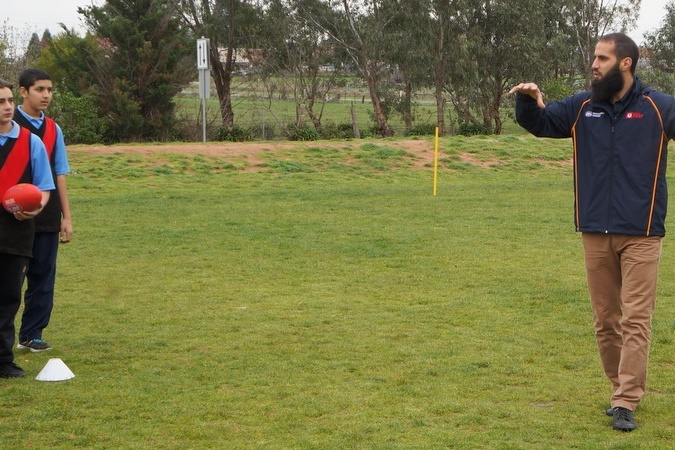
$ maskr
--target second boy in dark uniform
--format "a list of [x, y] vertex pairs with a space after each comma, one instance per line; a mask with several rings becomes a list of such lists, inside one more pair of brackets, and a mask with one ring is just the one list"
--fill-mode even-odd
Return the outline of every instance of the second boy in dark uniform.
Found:
[[30, 262], [27, 274], [27, 288], [24, 299], [25, 304], [20, 327], [18, 348], [38, 352], [52, 348], [42, 339], [43, 330], [48, 326], [53, 308], [57, 254], [59, 242], [66, 243], [71, 240], [73, 232], [65, 176], [70, 170], [62, 130], [55, 122], [43, 113], [52, 101], [52, 81], [47, 73], [38, 69], [27, 69], [20, 75], [19, 90], [24, 103], [16, 108], [13, 120], [41, 138], [46, 148], [56, 187], [43, 211], [35, 220], [35, 237], [33, 247], [33, 257]]

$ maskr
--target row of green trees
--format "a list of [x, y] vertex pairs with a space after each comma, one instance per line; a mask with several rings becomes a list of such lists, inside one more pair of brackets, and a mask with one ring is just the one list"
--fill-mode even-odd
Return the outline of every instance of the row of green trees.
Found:
[[[519, 80], [538, 80], [550, 99], [587, 87], [594, 46], [599, 36], [611, 31], [630, 30], [636, 22], [641, 0], [377, 0], [106, 0], [102, 5], [79, 8], [89, 31], [83, 37], [65, 28], [55, 35], [33, 36], [22, 58], [5, 58], [0, 75], [12, 77], [23, 65], [37, 65], [49, 71], [58, 82], [60, 95], [55, 111], [70, 127], [82, 127], [75, 140], [111, 142], [130, 141], [164, 141], [184, 138], [176, 124], [176, 95], [196, 77], [195, 40], [201, 36], [211, 39], [211, 74], [219, 104], [220, 126], [225, 130], [237, 129], [233, 105], [233, 80], [240, 67], [237, 60], [248, 54], [254, 62], [255, 78], [260, 83], [284, 83], [296, 105], [296, 127], [323, 128], [322, 107], [345, 73], [355, 74], [364, 82], [377, 132], [382, 136], [393, 135], [388, 123], [393, 114], [400, 114], [408, 128], [414, 125], [415, 94], [422, 90], [434, 92], [437, 124], [442, 136], [447, 131], [446, 119], [452, 114], [461, 122], [495, 133], [501, 133], [508, 87]], [[675, 11], [672, 2], [660, 27], [647, 37], [645, 52], [653, 66], [640, 69], [648, 80], [662, 88], [675, 87], [671, 80], [675, 54], [672, 49], [675, 33]]]

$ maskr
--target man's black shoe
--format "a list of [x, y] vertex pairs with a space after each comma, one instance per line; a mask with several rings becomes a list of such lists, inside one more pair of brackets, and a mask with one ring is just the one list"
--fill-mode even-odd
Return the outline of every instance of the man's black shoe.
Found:
[[620, 407], [615, 407], [613, 415], [613, 429], [623, 431], [629, 432], [635, 430], [637, 427], [636, 423], [634, 419], [633, 412], [626, 408]]
[[12, 362], [10, 363], [0, 363], [0, 378], [18, 378], [23, 377], [27, 374], [18, 366]]

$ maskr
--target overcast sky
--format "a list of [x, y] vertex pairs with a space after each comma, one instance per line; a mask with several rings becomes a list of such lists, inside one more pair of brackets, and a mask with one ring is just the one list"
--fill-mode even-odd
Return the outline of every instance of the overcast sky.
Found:
[[[40, 37], [43, 31], [48, 28], [53, 35], [60, 31], [58, 23], [64, 23], [69, 29], [74, 28], [82, 35], [84, 28], [77, 12], [78, 7], [103, 4], [105, 0], [3, 0], [2, 13], [0, 17], [6, 17], [9, 25], [20, 31], [28, 30], [31, 35], [35, 31]], [[642, 4], [637, 29], [628, 33], [637, 43], [641, 43], [644, 32], [651, 31], [659, 27], [665, 12], [665, 5], [670, 0], [642, 0]]]

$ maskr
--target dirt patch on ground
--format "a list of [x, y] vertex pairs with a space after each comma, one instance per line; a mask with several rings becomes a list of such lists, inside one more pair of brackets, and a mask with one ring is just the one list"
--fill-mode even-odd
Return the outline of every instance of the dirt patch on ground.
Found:
[[[79, 145], [69, 146], [70, 154], [105, 155], [122, 154], [152, 156], [153, 161], [158, 164], [170, 163], [168, 155], [200, 155], [221, 160], [234, 165], [244, 172], [253, 172], [265, 170], [266, 164], [277, 154], [279, 159], [285, 159], [286, 155], [292, 159], [292, 152], [310, 149], [343, 149], [352, 154], [366, 146], [385, 147], [406, 152], [406, 166], [427, 170], [433, 169], [434, 157], [434, 143], [432, 139], [403, 139], [397, 140], [375, 139], [363, 139], [365, 140], [323, 141], [310, 141], [306, 142], [290, 141], [273, 141], [237, 143], [229, 142], [144, 144], [88, 145]], [[438, 161], [440, 167], [447, 166], [448, 161], [454, 161], [476, 167], [486, 169], [505, 165], [510, 162], [497, 157], [489, 151], [479, 156], [472, 152], [459, 151], [447, 154], [439, 147]], [[548, 160], [530, 159], [529, 161], [550, 168], [568, 167], [573, 163], [569, 160]], [[348, 163], [353, 162], [352, 157], [348, 157]]]
[[[150, 144], [142, 144], [128, 145], [124, 144], [110, 145], [78, 145], [69, 147], [69, 152], [82, 152], [106, 155], [125, 153], [145, 155], [173, 154], [204, 155], [226, 159], [233, 158], [244, 158], [251, 167], [263, 161], [262, 155], [278, 152], [286, 152], [298, 149], [315, 147], [330, 148], [358, 148], [366, 144], [370, 144], [404, 150], [413, 155], [414, 165], [418, 167], [428, 167], [434, 161], [434, 143], [421, 140], [402, 140], [390, 141], [364, 140], [362, 141], [349, 141], [293, 142], [287, 141], [271, 142], [273, 141], [236, 143], [226, 142]], [[444, 157], [439, 150], [439, 159]]]

